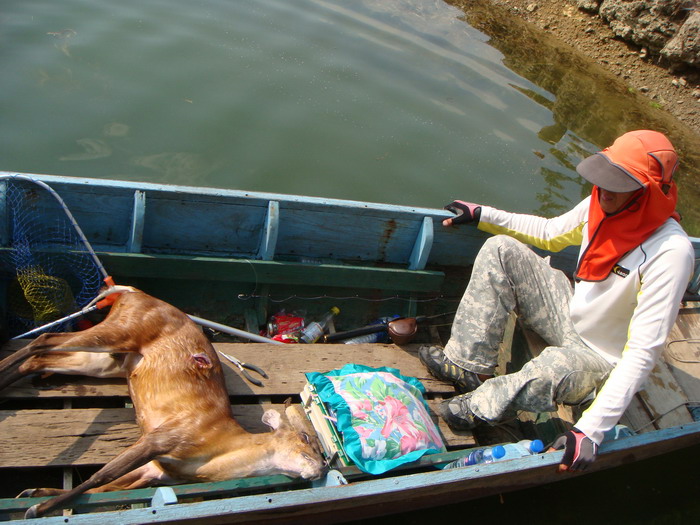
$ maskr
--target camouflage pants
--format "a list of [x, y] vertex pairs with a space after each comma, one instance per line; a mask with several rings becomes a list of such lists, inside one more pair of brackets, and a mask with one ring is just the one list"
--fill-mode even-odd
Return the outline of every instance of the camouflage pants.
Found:
[[524, 244], [508, 236], [500, 235], [488, 239], [477, 256], [469, 284], [458, 308], [445, 354], [451, 361], [468, 370], [481, 374], [492, 374], [497, 364], [499, 348], [510, 312], [515, 311], [525, 326], [537, 333], [550, 345], [538, 356], [525, 364], [519, 372], [494, 377], [486, 381], [470, 395], [469, 408], [481, 419], [495, 423], [514, 416], [517, 410], [541, 412], [554, 410], [557, 403], [578, 404], [592, 397], [605, 380], [612, 366], [582, 341], [575, 330], [569, 315], [569, 304], [572, 294], [572, 287], [563, 272], [551, 268], [546, 260], [536, 254]]

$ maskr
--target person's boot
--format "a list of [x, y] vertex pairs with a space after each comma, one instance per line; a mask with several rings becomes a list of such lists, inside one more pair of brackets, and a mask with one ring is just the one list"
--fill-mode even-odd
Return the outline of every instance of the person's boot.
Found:
[[420, 347], [418, 352], [420, 361], [423, 363], [431, 374], [438, 379], [453, 384], [458, 392], [465, 393], [473, 391], [483, 383], [482, 378], [478, 374], [464, 369], [455, 364], [446, 357], [442, 348], [438, 346], [430, 345], [424, 345]]
[[469, 403], [471, 393], [459, 395], [444, 401], [439, 405], [437, 411], [441, 418], [447, 423], [449, 427], [455, 430], [471, 430], [485, 422], [476, 416], [470, 408]]

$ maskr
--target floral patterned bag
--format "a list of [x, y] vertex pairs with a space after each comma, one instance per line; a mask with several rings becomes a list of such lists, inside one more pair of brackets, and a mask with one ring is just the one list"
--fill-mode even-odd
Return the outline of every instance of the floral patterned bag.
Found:
[[423, 398], [424, 386], [415, 378], [401, 375], [398, 370], [386, 367], [372, 368], [360, 365], [348, 364], [341, 369], [323, 373], [307, 373], [306, 377], [316, 390], [328, 409], [337, 418], [336, 427], [343, 437], [343, 446], [347, 454], [360, 469], [371, 474], [380, 474], [400, 465], [414, 461], [425, 454], [445, 451], [443, 440], [429, 415], [427, 405]]

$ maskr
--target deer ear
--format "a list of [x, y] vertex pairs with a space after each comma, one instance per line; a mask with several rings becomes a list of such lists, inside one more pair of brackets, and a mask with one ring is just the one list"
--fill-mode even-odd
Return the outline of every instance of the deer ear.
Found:
[[262, 417], [262, 422], [268, 426], [273, 430], [279, 429], [281, 422], [281, 416], [279, 412], [273, 409], [270, 409], [265, 411]]

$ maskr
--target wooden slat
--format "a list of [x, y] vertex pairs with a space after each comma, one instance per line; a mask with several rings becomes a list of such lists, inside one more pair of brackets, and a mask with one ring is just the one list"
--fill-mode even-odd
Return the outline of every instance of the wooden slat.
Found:
[[663, 359], [652, 372], [644, 390], [638, 393], [620, 422], [639, 432], [647, 432], [660, 428], [664, 428], [693, 421], [685, 403], [700, 400], [700, 344], [691, 342], [700, 338], [700, 310], [696, 303], [680, 310], [678, 318], [669, 335]]
[[[10, 410], [0, 411], [0, 468], [42, 466], [101, 465], [113, 458], [136, 441], [141, 434], [135, 422], [133, 409], [123, 408], [89, 409], [39, 410]], [[283, 405], [268, 404], [259, 405], [236, 405], [232, 407], [235, 419], [250, 432], [264, 432], [269, 429], [260, 420], [265, 409], [272, 408], [283, 411]], [[439, 400], [430, 400], [429, 404], [432, 410], [433, 420], [437, 423], [446, 445], [451, 448], [475, 445], [471, 432], [452, 432], [435, 414], [434, 409]]]
[[136, 441], [139, 436], [132, 409], [72, 409], [68, 410], [40, 410], [0, 411], [0, 465], [8, 467], [91, 465], [105, 463]]
[[[248, 490], [262, 487], [269, 489], [276, 487], [290, 488], [294, 486], [301, 486], [308, 482], [298, 479], [294, 479], [281, 475], [263, 476], [217, 482], [211, 482], [176, 485], [171, 487], [177, 497], [181, 500], [189, 498], [225, 496], [230, 497]], [[82, 494], [64, 505], [82, 512], [97, 507], [104, 507], [120, 505], [133, 505], [139, 503], [150, 504], [156, 492], [156, 488], [147, 488], [92, 494]], [[426, 455], [414, 462], [396, 468], [394, 472], [428, 467], [449, 462], [458, 459], [464, 455], [464, 451], [454, 451], [442, 453]], [[0, 499], [0, 519], [3, 514], [24, 512], [30, 507], [51, 497], [39, 497], [37, 498], [16, 498]], [[348, 479], [365, 478], [370, 477], [353, 465], [339, 468], [343, 476]]]
[[[148, 252], [231, 256], [253, 258], [257, 256], [267, 207], [270, 201], [279, 201], [280, 228], [276, 252], [278, 256], [303, 254], [309, 257], [328, 257], [329, 252], [338, 259], [380, 261], [406, 265], [424, 216], [438, 223], [451, 214], [444, 210], [345, 200], [231, 190], [31, 174], [33, 178], [44, 181], [61, 195], [95, 250], [113, 252], [123, 251], [128, 241], [135, 190], [142, 191], [147, 196], [143, 251]], [[487, 234], [474, 228], [437, 228], [428, 264], [466, 266], [472, 263]], [[575, 261], [576, 250], [564, 250], [572, 267]], [[107, 261], [100, 257], [113, 276], [118, 274]], [[0, 175], [15, 175], [1, 171]]]
[[[210, 498], [218, 496], [231, 496], [248, 490], [263, 487], [267, 489], [278, 487], [290, 488], [294, 486], [301, 486], [309, 482], [299, 479], [295, 479], [282, 475], [262, 476], [216, 482], [209, 482], [178, 485], [170, 487], [179, 499], [205, 497]], [[64, 507], [70, 507], [81, 512], [97, 507], [103, 507], [121, 505], [132, 505], [140, 503], [150, 504], [156, 492], [156, 488], [137, 489], [91, 494], [84, 494], [66, 503]], [[464, 455], [464, 451], [455, 451], [442, 453], [426, 455], [414, 462], [398, 467], [395, 471], [404, 471], [446, 463], [458, 459]], [[14, 498], [0, 499], [0, 518], [4, 513], [24, 512], [32, 506], [46, 500], [51, 497], [38, 497], [36, 498]], [[354, 466], [338, 468], [346, 479], [365, 478], [369, 476]]]
[[688, 398], [683, 390], [678, 384], [665, 362], [659, 362], [652, 371], [644, 389], [637, 394], [649, 412], [657, 428], [667, 428], [692, 422], [693, 419], [687, 407]]
[[700, 403], [700, 303], [693, 303], [694, 305], [681, 310], [669, 337], [664, 355], [664, 359], [675, 379], [682, 388], [690, 401], [696, 403]]
[[[268, 375], [270, 379], [263, 379], [263, 386], [259, 387], [246, 381], [232, 364], [222, 358], [229, 393], [233, 396], [250, 395], [298, 395], [306, 382], [305, 372], [323, 372], [339, 368], [348, 363], [377, 367], [385, 366], [399, 369], [402, 374], [418, 378], [430, 394], [454, 394], [453, 387], [430, 376], [419, 360], [417, 354], [417, 345], [408, 345], [401, 347], [391, 344], [349, 345], [339, 344], [295, 345], [277, 345], [262, 343], [218, 343], [214, 346], [221, 351], [262, 368]], [[118, 379], [112, 380], [80, 379], [55, 376], [46, 380], [24, 379], [0, 393], [0, 397], [23, 398], [44, 397], [128, 396], [125, 381]], [[6, 348], [19, 348], [22, 343], [15, 342]]]
[[626, 411], [621, 418], [619, 422], [627, 427], [637, 433], [642, 433], [652, 431], [657, 429], [652, 422], [648, 411], [643, 401], [638, 396], [634, 396]]
[[[135, 422], [133, 409], [127, 408], [89, 409], [39, 410], [14, 410], [0, 411], [0, 466], [5, 467], [92, 465], [104, 464], [136, 441], [141, 434]], [[264, 409], [271, 408], [283, 411], [283, 405], [264, 404], [260, 405], [240, 405], [232, 407], [235, 419], [250, 432], [263, 432], [268, 430], [261, 420]]]

